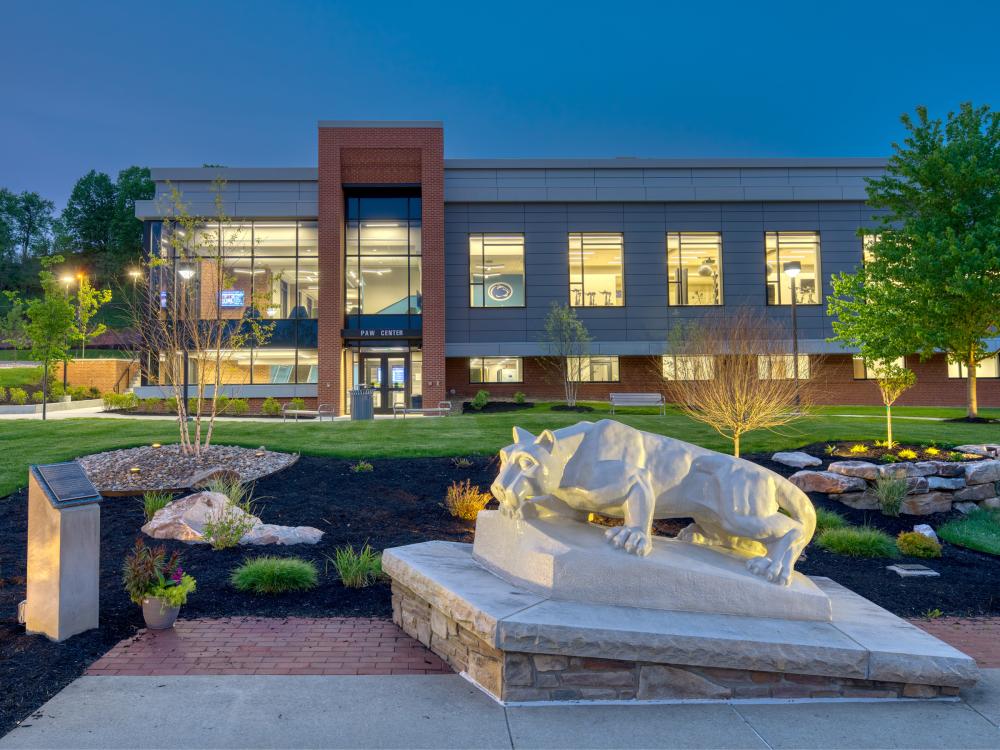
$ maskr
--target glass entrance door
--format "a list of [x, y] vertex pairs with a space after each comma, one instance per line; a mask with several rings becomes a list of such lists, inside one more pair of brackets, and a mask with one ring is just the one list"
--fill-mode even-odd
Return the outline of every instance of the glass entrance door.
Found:
[[375, 389], [373, 396], [373, 405], [375, 413], [392, 413], [393, 406], [404, 406], [408, 403], [409, 389], [409, 354], [391, 354], [367, 353], [361, 355], [360, 370], [361, 377], [364, 384]]

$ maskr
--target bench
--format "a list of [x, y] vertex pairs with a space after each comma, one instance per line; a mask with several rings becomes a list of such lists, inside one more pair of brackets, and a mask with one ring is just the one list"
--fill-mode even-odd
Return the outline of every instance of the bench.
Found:
[[393, 405], [393, 415], [394, 419], [400, 416], [405, 419], [406, 415], [437, 416], [448, 416], [452, 410], [452, 401], [439, 401], [437, 407], [409, 407], [398, 405]]
[[293, 408], [288, 402], [282, 406], [282, 417], [283, 423], [290, 416], [294, 417], [295, 422], [301, 417], [316, 418], [318, 422], [322, 420], [323, 415], [328, 415], [332, 421], [334, 417], [334, 413], [332, 405], [328, 404], [319, 404], [316, 409], [307, 409]]
[[616, 407], [636, 406], [659, 406], [661, 415], [665, 415], [665, 401], [662, 393], [611, 393], [610, 398], [611, 414], [614, 415]]

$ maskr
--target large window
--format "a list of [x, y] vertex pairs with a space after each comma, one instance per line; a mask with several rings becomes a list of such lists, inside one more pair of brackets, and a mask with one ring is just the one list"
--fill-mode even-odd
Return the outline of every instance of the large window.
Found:
[[[795, 379], [795, 360], [794, 355], [758, 355], [758, 377], [762, 380], [770, 379], [774, 380], [789, 379]], [[804, 380], [810, 378], [809, 356], [799, 354], [798, 359], [798, 378]]]
[[474, 233], [469, 235], [470, 307], [521, 307], [525, 305], [524, 235], [520, 234], [492, 234]]
[[474, 384], [487, 383], [522, 383], [522, 357], [483, 357], [469, 359], [470, 373], [469, 382]]
[[871, 248], [879, 240], [879, 235], [863, 235], [862, 240], [862, 258], [863, 264], [869, 264], [874, 258], [874, 254]]
[[600, 356], [566, 357], [567, 375], [570, 380], [576, 382], [619, 382], [619, 358], [615, 356]]
[[[820, 236], [818, 232], [809, 231], [765, 232], [767, 305], [792, 305], [792, 283], [796, 290], [796, 303], [802, 305], [820, 304], [822, 300], [820, 266]], [[796, 276], [791, 276], [785, 271], [788, 263], [799, 263], [800, 273]]]
[[347, 202], [347, 221], [345, 241], [345, 290], [346, 312], [347, 316], [420, 316], [422, 308], [421, 272], [420, 199], [415, 197], [348, 197]]
[[[860, 356], [853, 356], [853, 378], [859, 380], [873, 380], [878, 378], [880, 373], [879, 361], [868, 363]], [[892, 361], [892, 364], [899, 367], [905, 367], [905, 357], [900, 357]]]
[[722, 247], [721, 234], [716, 232], [669, 232], [667, 236], [668, 299], [669, 305], [722, 305]]
[[570, 233], [569, 240], [570, 305], [577, 307], [619, 307], [624, 305], [623, 244], [623, 235], [619, 233]]
[[[983, 360], [976, 366], [976, 378], [997, 378], [1000, 374], [1000, 366], [998, 366], [998, 355]], [[948, 377], [966, 379], [968, 374], [968, 367], [964, 364], [948, 362]]]
[[671, 381], [712, 380], [714, 376], [714, 358], [710, 356], [684, 356], [664, 355], [662, 359], [662, 369], [663, 379]]

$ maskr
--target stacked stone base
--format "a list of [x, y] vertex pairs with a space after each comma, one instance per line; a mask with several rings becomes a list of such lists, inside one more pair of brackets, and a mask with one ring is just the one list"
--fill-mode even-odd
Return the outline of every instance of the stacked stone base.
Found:
[[956, 697], [960, 693], [957, 687], [774, 672], [546, 654], [503, 651], [491, 645], [397, 581], [392, 582], [393, 620], [406, 632], [443, 658], [455, 670], [465, 674], [488, 692], [503, 702], [769, 699], [811, 699], [848, 698], [879, 699]]

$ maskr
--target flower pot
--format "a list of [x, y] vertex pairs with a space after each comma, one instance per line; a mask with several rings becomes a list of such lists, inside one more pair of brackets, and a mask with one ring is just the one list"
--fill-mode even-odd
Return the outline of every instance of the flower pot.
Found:
[[142, 608], [143, 615], [147, 628], [151, 630], [159, 630], [172, 628], [180, 610], [180, 606], [174, 606], [166, 605], [160, 597], [147, 597], [143, 599]]

